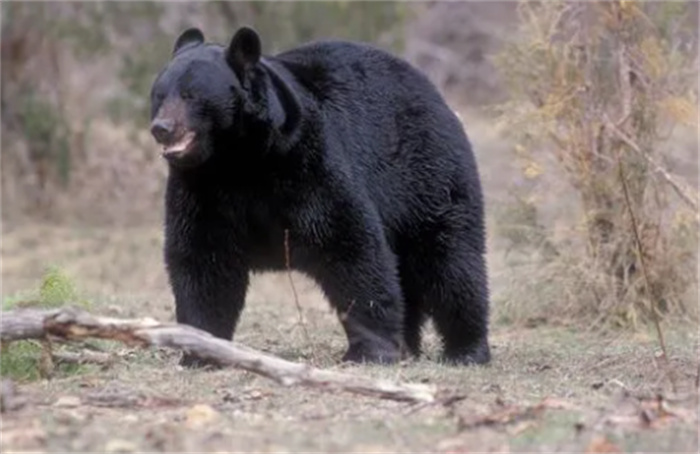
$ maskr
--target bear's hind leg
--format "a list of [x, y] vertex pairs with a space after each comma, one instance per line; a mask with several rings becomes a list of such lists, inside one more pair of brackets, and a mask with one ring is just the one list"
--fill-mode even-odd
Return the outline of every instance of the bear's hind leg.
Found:
[[482, 254], [475, 252], [474, 238], [464, 237], [447, 242], [444, 235], [441, 241], [429, 241], [423, 240], [411, 243], [402, 254], [402, 281], [406, 304], [406, 342], [410, 349], [416, 351], [419, 347], [420, 339], [419, 318], [414, 314], [418, 310], [423, 312], [423, 317], [431, 317], [443, 344], [442, 359], [449, 363], [468, 364], [482, 364], [490, 362], [490, 351], [488, 343], [488, 292], [485, 260]]
[[436, 267], [428, 297], [435, 326], [443, 341], [443, 360], [450, 363], [467, 364], [487, 364], [491, 358], [488, 340], [488, 292], [485, 262], [482, 254], [471, 252], [465, 248], [448, 251], [442, 264]]
[[424, 297], [419, 278], [412, 269], [408, 266], [409, 264], [404, 261], [400, 267], [400, 278], [402, 291], [404, 298], [404, 340], [406, 348], [412, 356], [419, 357], [421, 353], [422, 330], [426, 319], [426, 315], [424, 307]]

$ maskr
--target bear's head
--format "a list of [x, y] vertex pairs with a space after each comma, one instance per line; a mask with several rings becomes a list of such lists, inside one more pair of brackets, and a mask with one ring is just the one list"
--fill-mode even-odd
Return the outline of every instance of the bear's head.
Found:
[[196, 167], [210, 159], [216, 150], [225, 149], [225, 153], [237, 153], [236, 149], [253, 140], [268, 142], [283, 129], [288, 131], [293, 120], [289, 113], [298, 111], [298, 104], [284, 80], [271, 66], [262, 62], [260, 37], [252, 28], [242, 27], [233, 36], [227, 47], [206, 43], [202, 32], [196, 28], [187, 29], [176, 39], [171, 59], [156, 77], [151, 90], [151, 134], [163, 148], [162, 155], [172, 166], [184, 168]]

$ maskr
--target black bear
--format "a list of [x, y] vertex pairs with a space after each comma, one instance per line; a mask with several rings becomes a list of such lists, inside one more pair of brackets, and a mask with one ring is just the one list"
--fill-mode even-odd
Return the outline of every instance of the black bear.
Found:
[[[314, 278], [338, 314], [349, 343], [343, 361], [393, 363], [408, 354], [420, 355], [421, 327], [430, 316], [443, 342], [442, 359], [452, 364], [489, 363], [488, 298], [483, 197], [476, 161], [461, 123], [428, 79], [405, 61], [371, 45], [334, 40], [311, 43], [271, 56], [262, 55], [260, 37], [252, 28], [241, 27], [226, 46], [208, 43], [198, 28], [187, 29], [176, 39], [171, 59], [156, 77], [151, 90], [151, 131], [168, 163], [164, 258], [176, 305], [176, 321], [205, 330], [218, 338], [231, 339], [244, 304], [250, 273], [285, 269], [287, 251], [293, 268]], [[208, 362], [185, 354], [180, 364], [198, 367]]]

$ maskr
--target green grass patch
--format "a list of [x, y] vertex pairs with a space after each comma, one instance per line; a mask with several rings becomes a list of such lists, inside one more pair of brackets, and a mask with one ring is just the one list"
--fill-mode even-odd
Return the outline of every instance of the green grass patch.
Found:
[[[81, 297], [73, 280], [58, 267], [52, 266], [47, 269], [37, 288], [5, 297], [2, 301], [2, 310], [5, 311], [27, 307], [51, 309], [60, 307], [66, 304], [75, 305], [86, 308], [90, 308], [90, 303]], [[20, 381], [32, 381], [42, 378], [42, 346], [40, 342], [35, 340], [26, 340], [4, 344], [0, 353], [0, 376]], [[50, 372], [55, 376], [63, 376], [81, 373], [87, 366], [73, 364], [59, 364]]]
[[82, 297], [74, 281], [60, 267], [54, 266], [50, 266], [43, 276], [37, 288], [3, 297], [2, 304], [2, 310], [10, 310], [25, 307], [29, 307], [49, 309], [61, 307], [67, 304], [74, 305], [89, 309], [91, 305], [90, 302]]
[[[34, 381], [43, 378], [41, 361], [42, 351], [42, 345], [37, 341], [17, 341], [3, 347], [3, 351], [0, 357], [0, 375], [4, 378], [9, 378], [19, 382]], [[51, 371], [51, 375], [63, 377], [78, 374], [84, 372], [88, 365], [84, 365], [60, 363]]]

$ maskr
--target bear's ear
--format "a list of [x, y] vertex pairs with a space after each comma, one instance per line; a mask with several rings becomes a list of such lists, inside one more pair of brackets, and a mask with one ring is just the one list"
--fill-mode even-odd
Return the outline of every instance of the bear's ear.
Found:
[[241, 81], [243, 80], [246, 70], [258, 63], [261, 56], [261, 41], [256, 31], [248, 27], [242, 27], [234, 35], [226, 51], [226, 60], [228, 64], [234, 71]]
[[180, 49], [186, 46], [193, 45], [198, 45], [204, 42], [204, 36], [201, 30], [197, 28], [189, 28], [183, 32], [178, 38], [175, 43], [173, 50], [173, 55], [177, 53]]

